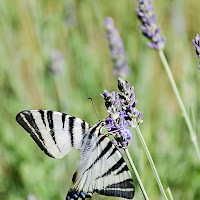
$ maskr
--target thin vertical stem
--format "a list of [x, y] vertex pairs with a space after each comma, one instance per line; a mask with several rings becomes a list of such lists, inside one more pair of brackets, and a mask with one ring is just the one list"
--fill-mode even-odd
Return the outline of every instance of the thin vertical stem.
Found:
[[168, 186], [167, 191], [167, 193], [170, 199], [170, 200], [174, 200], [170, 189]]
[[199, 147], [197, 141], [196, 135], [193, 129], [191, 122], [187, 113], [184, 105], [178, 90], [172, 74], [167, 61], [164, 54], [162, 50], [160, 50], [159, 53], [160, 58], [163, 64], [166, 71], [166, 72], [171, 84], [176, 97], [179, 105], [181, 109], [186, 123], [190, 134], [191, 140], [195, 148], [199, 161], [200, 161], [200, 152]]
[[143, 137], [139, 128], [139, 126], [136, 126], [136, 130], [138, 135], [140, 139], [146, 154], [152, 169], [154, 174], [156, 178], [156, 180], [158, 184], [160, 190], [163, 196], [166, 200], [168, 200], [168, 199], [165, 192], [162, 184], [158, 174], [152, 158], [147, 146]]
[[148, 196], [147, 195], [141, 180], [138, 173], [136, 168], [129, 153], [128, 149], [125, 149], [125, 152], [129, 162], [134, 172], [136, 177], [141, 190], [145, 199], [148, 200], [149, 200]]

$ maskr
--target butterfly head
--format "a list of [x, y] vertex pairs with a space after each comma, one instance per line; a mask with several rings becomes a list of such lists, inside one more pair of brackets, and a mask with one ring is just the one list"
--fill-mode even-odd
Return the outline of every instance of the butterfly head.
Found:
[[103, 134], [103, 129], [106, 124], [105, 121], [101, 120], [103, 121], [100, 121], [96, 124], [92, 126], [89, 130], [89, 138], [92, 138], [93, 135], [98, 136]]

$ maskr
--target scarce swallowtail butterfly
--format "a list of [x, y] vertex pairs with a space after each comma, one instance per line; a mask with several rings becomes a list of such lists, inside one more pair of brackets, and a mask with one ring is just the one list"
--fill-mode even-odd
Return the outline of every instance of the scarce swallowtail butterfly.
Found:
[[71, 149], [73, 147], [77, 148], [81, 153], [81, 158], [78, 163], [77, 168], [72, 178], [72, 185], [66, 197], [66, 200], [72, 199], [77, 200], [79, 197], [83, 199], [92, 197], [93, 193], [96, 192], [102, 195], [120, 197], [131, 199], [133, 198], [135, 190], [131, 174], [121, 153], [113, 144], [111, 140], [103, 132], [105, 121], [100, 121], [93, 126], [81, 119], [59, 112], [47, 110], [26, 110], [17, 114], [16, 119], [19, 124], [26, 130], [45, 154], [53, 158], [61, 158], [67, 154]]

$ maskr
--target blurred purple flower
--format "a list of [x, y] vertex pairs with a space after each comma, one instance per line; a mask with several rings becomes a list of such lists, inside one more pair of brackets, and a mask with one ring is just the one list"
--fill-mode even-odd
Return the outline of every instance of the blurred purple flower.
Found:
[[121, 76], [126, 78], [129, 72], [129, 67], [127, 63], [126, 56], [126, 51], [125, 53], [123, 42], [119, 34], [117, 29], [115, 28], [113, 19], [110, 17], [106, 17], [105, 20], [106, 37], [108, 38], [109, 42], [109, 46], [111, 51], [111, 55], [114, 63], [115, 64], [115, 68], [113, 72], [116, 77]]
[[27, 200], [36, 200], [36, 196], [33, 194], [29, 194], [26, 199]]
[[106, 90], [104, 90], [104, 93], [100, 95], [104, 98], [106, 107], [109, 114], [109, 116], [106, 120], [106, 129], [107, 127], [109, 133], [114, 136], [115, 140], [112, 142], [116, 145], [123, 147], [127, 147], [130, 143], [132, 139], [132, 134], [128, 127], [129, 126], [133, 128], [134, 128], [139, 125], [142, 121], [143, 113], [138, 111], [136, 108], [137, 102], [135, 98], [134, 89], [128, 82], [120, 78], [118, 78], [118, 85], [119, 93], [115, 93], [114, 91], [110, 93]]
[[[198, 34], [197, 34], [195, 38], [195, 39], [192, 40], [193, 43], [196, 49], [196, 53], [199, 59], [200, 57], [200, 38]], [[200, 69], [200, 65], [198, 68]]]
[[53, 76], [57, 76], [62, 73], [66, 64], [64, 58], [63, 54], [60, 52], [56, 50], [52, 50], [50, 53], [50, 55], [48, 67], [53, 75]]
[[148, 42], [147, 44], [150, 48], [154, 48], [156, 50], [162, 50], [164, 47], [165, 43], [165, 39], [164, 35], [161, 39], [160, 35], [161, 27], [157, 25], [157, 19], [153, 9], [152, 0], [138, 0], [139, 6], [139, 7], [136, 11], [139, 19], [142, 23], [142, 25], [139, 25], [139, 27], [142, 31], [143, 35], [148, 38], [151, 42]]

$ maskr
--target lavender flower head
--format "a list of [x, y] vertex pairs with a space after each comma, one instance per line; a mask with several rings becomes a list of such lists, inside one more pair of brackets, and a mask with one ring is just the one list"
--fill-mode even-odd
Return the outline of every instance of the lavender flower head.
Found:
[[[196, 53], [199, 59], [200, 59], [200, 38], [198, 34], [197, 34], [195, 38], [195, 39], [192, 40], [193, 43], [196, 48]], [[200, 65], [198, 68], [200, 69]], [[199, 63], [200, 63], [200, 62], [199, 61]]]
[[164, 35], [161, 39], [160, 35], [161, 27], [159, 26], [157, 26], [157, 19], [153, 9], [152, 0], [138, 0], [139, 6], [139, 7], [136, 11], [139, 19], [142, 23], [142, 25], [139, 25], [139, 27], [142, 31], [143, 35], [148, 38], [151, 42], [148, 42], [147, 44], [150, 48], [154, 48], [156, 50], [161, 50], [164, 48], [165, 42], [166, 41]]
[[111, 50], [111, 55], [116, 68], [114, 70], [114, 75], [118, 77], [118, 76], [127, 77], [127, 76], [129, 72], [129, 67], [127, 63], [126, 56], [126, 52], [125, 52], [123, 43], [122, 39], [121, 39], [117, 29], [115, 28], [113, 19], [110, 17], [106, 17], [105, 20], [106, 37], [107, 37], [109, 41], [109, 45]]
[[64, 58], [63, 54], [60, 52], [56, 50], [52, 50], [50, 53], [50, 60], [48, 66], [48, 67], [53, 75], [53, 76], [57, 76], [62, 73], [66, 64]]
[[104, 98], [106, 107], [109, 114], [109, 116], [106, 120], [106, 127], [109, 133], [110, 134], [114, 136], [115, 140], [113, 140], [113, 144], [123, 147], [127, 147], [130, 143], [132, 139], [132, 134], [128, 127], [129, 126], [133, 128], [134, 128], [139, 125], [142, 121], [143, 113], [138, 111], [138, 109], [136, 109], [137, 104], [137, 100], [135, 98], [134, 89], [130, 84], [130, 83], [120, 78], [118, 78], [118, 85], [119, 93], [114, 92], [114, 91], [110, 93], [106, 90], [104, 90], [104, 93], [100, 95]]

